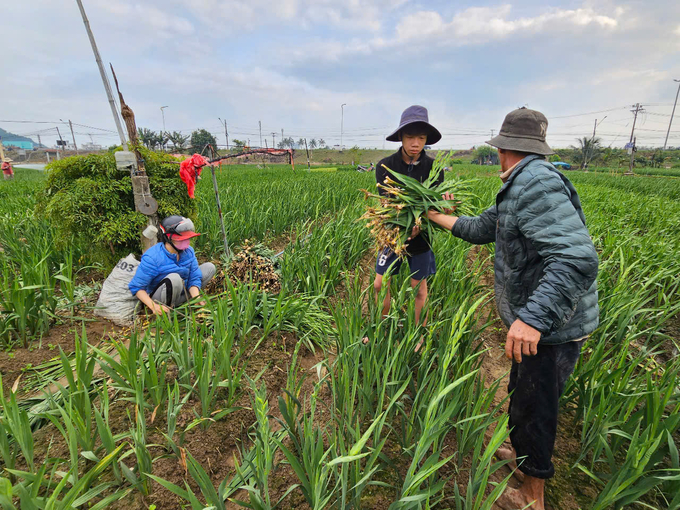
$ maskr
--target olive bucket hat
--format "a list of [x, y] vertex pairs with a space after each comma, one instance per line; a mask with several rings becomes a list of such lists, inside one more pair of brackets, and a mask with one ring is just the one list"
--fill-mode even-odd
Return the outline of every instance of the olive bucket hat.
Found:
[[431, 145], [436, 143], [440, 140], [442, 136], [438, 130], [432, 125], [429, 122], [428, 111], [425, 107], [417, 105], [413, 105], [404, 110], [401, 116], [400, 124], [396, 130], [388, 136], [386, 138], [387, 141], [392, 141], [396, 142], [400, 141], [400, 131], [408, 126], [415, 125], [421, 125], [427, 134], [426, 144]]
[[554, 151], [550, 148], [546, 142], [546, 137], [548, 121], [544, 114], [538, 111], [529, 109], [523, 107], [513, 111], [506, 115], [498, 135], [486, 142], [496, 148], [542, 155], [547, 155], [554, 154]]

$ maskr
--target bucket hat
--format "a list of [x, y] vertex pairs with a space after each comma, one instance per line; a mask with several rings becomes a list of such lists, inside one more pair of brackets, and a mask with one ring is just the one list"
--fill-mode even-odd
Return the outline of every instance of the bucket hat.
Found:
[[506, 115], [498, 135], [494, 137], [486, 143], [497, 148], [542, 155], [547, 155], [554, 154], [554, 151], [550, 148], [546, 142], [546, 137], [548, 121], [544, 114], [538, 111], [523, 107], [513, 111]]
[[433, 126], [429, 122], [428, 111], [425, 107], [417, 105], [412, 105], [404, 110], [401, 116], [400, 124], [396, 130], [388, 136], [386, 138], [387, 141], [399, 142], [399, 133], [404, 127], [415, 124], [424, 124], [428, 133], [426, 143], [428, 145], [434, 144], [440, 140], [442, 136], [440, 132]]
[[190, 239], [202, 235], [195, 232], [195, 228], [192, 220], [178, 215], [173, 215], [163, 220], [160, 225], [162, 231], [169, 238], [174, 241], [178, 241]]

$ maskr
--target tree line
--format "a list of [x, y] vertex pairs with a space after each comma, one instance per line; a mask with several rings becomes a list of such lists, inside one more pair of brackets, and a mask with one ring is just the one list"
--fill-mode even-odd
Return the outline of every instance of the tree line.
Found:
[[[162, 131], [157, 132], [147, 128], [139, 128], [138, 133], [139, 139], [144, 146], [151, 150], [167, 150], [170, 148], [178, 152], [188, 151], [193, 152], [201, 152], [206, 145], [210, 144], [217, 147], [217, 142], [215, 137], [211, 133], [204, 129], [199, 129], [192, 132], [191, 135], [185, 135], [177, 131], [170, 132]], [[296, 142], [292, 137], [282, 138], [277, 145], [278, 148], [305, 149], [305, 138], [299, 138]], [[313, 138], [307, 141], [307, 147], [312, 150], [318, 148], [328, 148], [324, 139], [318, 139]], [[243, 140], [233, 139], [231, 144], [235, 150], [242, 150], [247, 146], [247, 142]]]

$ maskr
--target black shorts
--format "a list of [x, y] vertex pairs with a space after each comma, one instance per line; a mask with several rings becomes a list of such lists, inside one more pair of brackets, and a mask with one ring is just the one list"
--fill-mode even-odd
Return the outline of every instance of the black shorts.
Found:
[[[436, 273], [436, 264], [434, 254], [431, 249], [423, 253], [406, 257], [411, 274], [411, 278], [419, 281], [428, 278]], [[398, 258], [396, 254], [388, 249], [384, 249], [378, 256], [376, 263], [376, 273], [383, 276], [390, 266], [394, 265], [393, 270], [393, 274], [399, 272], [403, 259]]]

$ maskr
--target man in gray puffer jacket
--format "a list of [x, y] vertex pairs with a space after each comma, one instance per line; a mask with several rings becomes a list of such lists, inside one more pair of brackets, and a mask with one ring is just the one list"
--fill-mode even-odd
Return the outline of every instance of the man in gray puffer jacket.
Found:
[[555, 474], [551, 459], [556, 435], [559, 397], [578, 360], [583, 342], [598, 326], [599, 316], [596, 280], [598, 269], [598, 256], [587, 229], [578, 194], [569, 180], [543, 158], [553, 152], [545, 141], [548, 122], [542, 113], [521, 107], [507, 115], [498, 135], [487, 143], [498, 148], [503, 184], [496, 197], [496, 203], [477, 217], [451, 217], [430, 210], [428, 218], [463, 240], [476, 244], [496, 243], [494, 268], [496, 304], [501, 318], [509, 329], [505, 348], [507, 357], [513, 359], [508, 390], [511, 394], [509, 409], [512, 449], [500, 449], [497, 456], [506, 459], [519, 459], [518, 477], [524, 481], [519, 490], [507, 489], [497, 503], [507, 509], [523, 508], [533, 502], [532, 509], [544, 510], [544, 481]]

